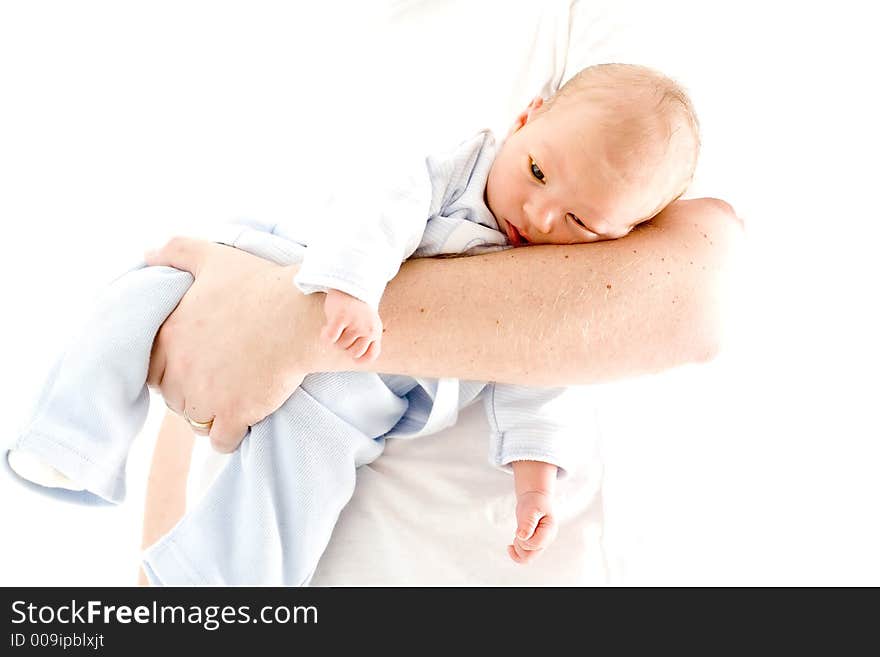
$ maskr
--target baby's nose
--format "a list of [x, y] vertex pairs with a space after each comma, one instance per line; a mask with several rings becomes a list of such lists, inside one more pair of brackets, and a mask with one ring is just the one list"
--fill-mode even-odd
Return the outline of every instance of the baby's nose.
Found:
[[534, 225], [537, 230], [542, 233], [549, 233], [551, 230], [554, 222], [555, 214], [553, 210], [545, 207], [540, 209], [536, 214], [534, 220]]

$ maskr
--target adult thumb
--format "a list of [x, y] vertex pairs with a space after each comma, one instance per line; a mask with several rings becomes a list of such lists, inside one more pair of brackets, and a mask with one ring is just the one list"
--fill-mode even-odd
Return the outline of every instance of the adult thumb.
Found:
[[180, 270], [187, 271], [197, 276], [201, 263], [205, 245], [209, 243], [200, 240], [184, 237], [174, 237], [159, 249], [147, 251], [144, 255], [145, 263], [150, 266], [169, 266]]

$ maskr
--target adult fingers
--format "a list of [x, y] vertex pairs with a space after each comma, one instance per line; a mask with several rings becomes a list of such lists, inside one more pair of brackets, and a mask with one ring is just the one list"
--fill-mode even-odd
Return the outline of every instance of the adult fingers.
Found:
[[221, 416], [214, 418], [209, 434], [212, 447], [216, 451], [222, 453], [230, 453], [235, 451], [249, 431], [249, 427], [237, 423]]
[[152, 266], [168, 266], [187, 271], [197, 277], [206, 246], [210, 246], [210, 243], [200, 240], [178, 236], [171, 239], [160, 249], [146, 252], [144, 256], [146, 264]]
[[182, 414], [183, 418], [187, 421], [193, 433], [200, 436], [209, 436], [214, 420], [213, 416], [208, 416], [203, 412], [197, 411], [190, 402], [184, 403], [184, 409]]
[[164, 354], [156, 347], [158, 340], [154, 342], [153, 351], [155, 357], [151, 355], [150, 367], [147, 380], [148, 385], [157, 388], [168, 407], [176, 413], [182, 416], [183, 412], [186, 407], [186, 401], [182, 390], [178, 384], [181, 378], [176, 372], [175, 362], [166, 362], [162, 365], [157, 364], [160, 360], [164, 361]]
[[166, 365], [166, 356], [164, 350], [157, 339], [153, 343], [151, 351], [146, 382], [148, 386], [159, 388], [164, 378], [164, 373]]
[[177, 415], [182, 417], [182, 407], [174, 405], [167, 400], [163, 398], [163, 400], [168, 410]]
[[192, 433], [198, 436], [205, 437], [210, 437], [210, 429], [208, 428], [197, 426], [190, 424], [190, 429]]

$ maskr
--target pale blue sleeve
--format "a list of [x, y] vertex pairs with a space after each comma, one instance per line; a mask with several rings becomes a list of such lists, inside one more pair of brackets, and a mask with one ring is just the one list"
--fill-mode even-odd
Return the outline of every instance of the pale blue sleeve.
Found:
[[558, 477], [563, 477], [574, 469], [582, 457], [584, 444], [593, 436], [586, 435], [594, 430], [592, 409], [583, 390], [579, 388], [540, 388], [493, 383], [486, 387], [483, 397], [490, 429], [490, 464], [512, 473], [511, 463], [523, 460], [542, 461], [559, 467]]
[[429, 216], [432, 196], [431, 182], [423, 157], [420, 164], [417, 160], [383, 169], [390, 185], [374, 184], [374, 174], [339, 191], [330, 206], [327, 219], [312, 230], [302, 264], [293, 282], [305, 294], [335, 289], [359, 298], [376, 309], [388, 282], [398, 273], [401, 262], [408, 258], [419, 246]]

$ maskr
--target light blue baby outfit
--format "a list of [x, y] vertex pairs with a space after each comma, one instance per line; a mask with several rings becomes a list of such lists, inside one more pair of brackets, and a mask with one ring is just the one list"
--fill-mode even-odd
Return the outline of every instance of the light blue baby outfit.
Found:
[[[339, 513], [353, 494], [356, 468], [379, 457], [386, 438], [412, 438], [434, 433], [455, 423], [460, 409], [482, 396], [490, 424], [490, 462], [506, 469], [515, 460], [539, 460], [558, 465], [561, 474], [572, 467], [577, 436], [561, 406], [565, 390], [367, 373], [323, 373], [309, 375], [281, 408], [254, 426], [199, 504], [144, 554], [145, 571], [153, 584], [307, 584], [327, 544]], [[125, 496], [125, 465], [130, 445], [144, 424], [149, 402], [146, 376], [154, 335], [192, 284], [192, 275], [172, 268], [138, 266], [111, 283], [92, 314], [51, 371], [31, 421], [14, 446], [40, 458], [86, 488], [81, 494], [52, 488], [52, 493], [79, 502], [102, 500], [118, 504]], [[376, 306], [387, 283], [406, 257], [469, 253], [505, 248], [506, 242], [483, 198], [488, 172], [496, 153], [493, 135], [483, 131], [448, 155], [423, 159], [421, 169], [398, 184], [398, 191], [383, 197], [380, 221], [351, 221], [345, 234], [311, 234], [306, 248], [285, 226], [227, 225], [217, 240], [280, 264], [303, 263], [294, 282], [306, 293], [337, 288]], [[371, 206], [358, 198], [359, 210]]]

